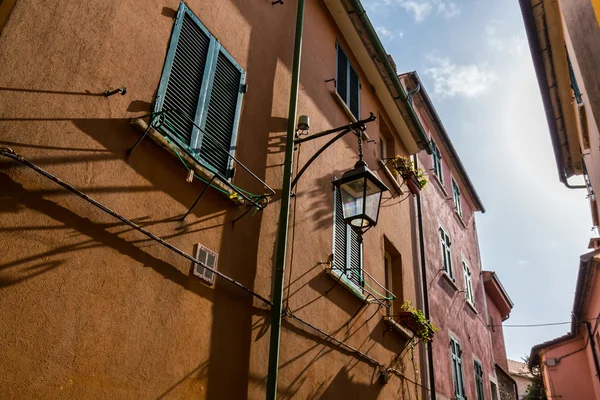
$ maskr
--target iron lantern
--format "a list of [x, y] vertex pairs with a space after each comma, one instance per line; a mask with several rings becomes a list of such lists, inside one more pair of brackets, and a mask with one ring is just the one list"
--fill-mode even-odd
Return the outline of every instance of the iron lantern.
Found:
[[378, 217], [381, 203], [382, 192], [387, 191], [388, 187], [371, 171], [361, 157], [352, 170], [347, 171], [338, 179], [333, 182], [339, 191], [341, 196], [344, 220], [354, 230], [361, 235], [369, 229], [377, 224]]

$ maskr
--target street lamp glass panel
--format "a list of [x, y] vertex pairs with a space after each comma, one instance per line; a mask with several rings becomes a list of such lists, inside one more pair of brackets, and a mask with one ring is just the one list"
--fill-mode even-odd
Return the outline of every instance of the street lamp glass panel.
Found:
[[374, 225], [377, 219], [381, 195], [381, 189], [373, 182], [365, 177], [361, 177], [354, 180], [344, 183], [340, 185], [344, 217], [351, 225], [358, 228], [362, 228]]

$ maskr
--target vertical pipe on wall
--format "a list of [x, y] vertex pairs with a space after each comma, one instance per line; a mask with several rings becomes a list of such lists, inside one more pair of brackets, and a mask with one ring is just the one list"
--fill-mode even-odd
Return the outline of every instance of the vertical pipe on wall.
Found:
[[[422, 213], [421, 194], [417, 194], [416, 198], [417, 206], [418, 227], [421, 270], [421, 279], [423, 287], [423, 303], [425, 318], [430, 319], [429, 301], [428, 294], [425, 254], [424, 236], [423, 229]], [[435, 381], [433, 359], [432, 344], [429, 340], [427, 343], [427, 352], [429, 373], [431, 400], [436, 400], [436, 396]], [[416, 153], [414, 156], [414, 165], [416, 169], [418, 166], [418, 159]]]
[[597, 350], [597, 345], [595, 341], [593, 333], [591, 329], [591, 325], [589, 321], [585, 321], [582, 323], [584, 323], [587, 329], [589, 339], [591, 347], [591, 350], [596, 370], [596, 376], [599, 381], [600, 379], [600, 364], [598, 359]]
[[283, 291], [284, 281], [284, 271], [286, 260], [291, 191], [291, 182], [293, 166], [293, 158], [294, 138], [296, 127], [297, 104], [298, 98], [301, 55], [303, 27], [305, 0], [298, 0], [293, 62], [286, 144], [282, 186], [281, 193], [281, 203], [276, 248], [276, 258], [274, 267], [273, 288], [273, 304], [271, 313], [270, 341], [267, 386], [267, 400], [275, 400], [277, 396], [278, 363], [279, 359]]

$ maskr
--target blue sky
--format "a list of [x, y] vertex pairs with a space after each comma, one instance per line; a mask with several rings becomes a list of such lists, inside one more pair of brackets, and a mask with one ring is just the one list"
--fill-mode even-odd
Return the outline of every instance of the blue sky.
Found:
[[[568, 190], [559, 182], [545, 117], [517, 0], [363, 0], [364, 6], [386, 49], [393, 57], [400, 72], [417, 70], [436, 107], [487, 210], [485, 214], [477, 215], [477, 221], [484, 269], [496, 271], [515, 304], [510, 319], [504, 324], [531, 324], [570, 321], [579, 257], [586, 252], [589, 238], [596, 235], [591, 230], [591, 218], [585, 191]], [[519, 360], [530, 352], [531, 346], [569, 332], [570, 325], [549, 327], [504, 329], [508, 357]]]

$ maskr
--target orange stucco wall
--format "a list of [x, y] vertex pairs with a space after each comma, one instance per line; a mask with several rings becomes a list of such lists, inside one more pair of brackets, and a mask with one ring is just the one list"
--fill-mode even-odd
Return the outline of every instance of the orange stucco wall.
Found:
[[[576, 338], [544, 351], [542, 355], [543, 371], [544, 382], [547, 395], [554, 397], [560, 397], [567, 400], [586, 399], [599, 399], [594, 393], [590, 371], [587, 367], [587, 357], [585, 352], [579, 350], [583, 348], [586, 341], [582, 338]], [[557, 365], [553, 367], [545, 366], [546, 362], [548, 358], [559, 358], [562, 357]]]
[[[218, 277], [213, 288], [205, 285], [190, 273], [190, 263], [23, 167], [2, 158], [0, 162], [0, 333], [0, 392], [11, 398], [156, 398], [160, 397], [226, 399], [263, 398], [266, 379], [270, 317], [262, 304]], [[186, 171], [179, 161], [148, 139], [128, 158], [125, 151], [141, 136], [130, 124], [130, 119], [148, 113], [158, 86], [178, 2], [173, 0], [79, 2], [19, 0], [0, 36], [0, 146], [6, 146], [191, 254], [198, 242], [219, 254], [218, 269], [264, 296], [270, 297], [279, 204], [278, 195], [265, 210], [230, 223], [245, 210], [211, 189], [185, 221], [179, 220], [204, 187], [198, 182], [186, 183]], [[299, 182], [293, 204], [286, 277], [286, 305], [294, 313], [388, 366], [406, 342], [383, 321], [384, 310], [368, 304], [349, 322], [362, 303], [346, 289], [335, 282], [323, 272], [332, 251], [332, 180], [356, 162], [356, 140], [349, 135], [337, 143], [315, 162]], [[270, 1], [218, 0], [191, 0], [186, 3], [246, 71], [249, 90], [244, 99], [236, 156], [278, 192], [281, 180], [296, 5], [292, 0], [273, 7]], [[413, 365], [410, 350], [397, 366], [409, 379], [393, 376], [386, 386], [379, 384], [378, 369], [286, 320], [282, 334], [279, 385], [281, 398], [415, 398], [420, 380], [420, 347], [415, 348]], [[335, 42], [346, 44], [323, 2], [307, 1], [298, 113], [311, 116], [312, 133], [349, 123], [347, 116], [331, 95], [333, 85], [324, 81], [335, 76]], [[386, 193], [378, 226], [365, 235], [364, 270], [383, 283], [383, 249], [392, 246], [401, 257], [401, 267], [393, 271], [395, 279], [401, 275], [403, 297], [418, 305], [418, 274], [413, 200], [399, 202]], [[352, 54], [349, 58], [361, 76], [361, 114], [373, 112], [381, 119], [369, 125], [367, 134], [378, 138], [379, 122], [387, 117]], [[319, 140], [302, 145], [295, 157], [300, 166], [325, 142]], [[239, 169], [233, 183], [258, 193], [260, 187]], [[365, 160], [376, 170], [376, 145], [365, 145]], [[125, 85], [128, 94], [104, 98], [103, 91]], [[394, 133], [397, 154], [407, 153]]]
[[[600, 118], [600, 80], [597, 73], [597, 66], [600, 61], [600, 31], [592, 3], [588, 0], [572, 0], [566, 1], [562, 0], [558, 2], [561, 14], [561, 21], [564, 27], [566, 48], [569, 54], [575, 77], [582, 96], [583, 102], [579, 107], [573, 99], [572, 106], [576, 111], [579, 129], [580, 147], [593, 190], [597, 192], [600, 188], [600, 133], [598, 125]], [[596, 201], [591, 203], [594, 212], [600, 215], [600, 203]], [[588, 132], [589, 146], [584, 145], [583, 135], [585, 128]], [[581, 119], [581, 115], [577, 109], [582, 106], [585, 110], [585, 117]]]

